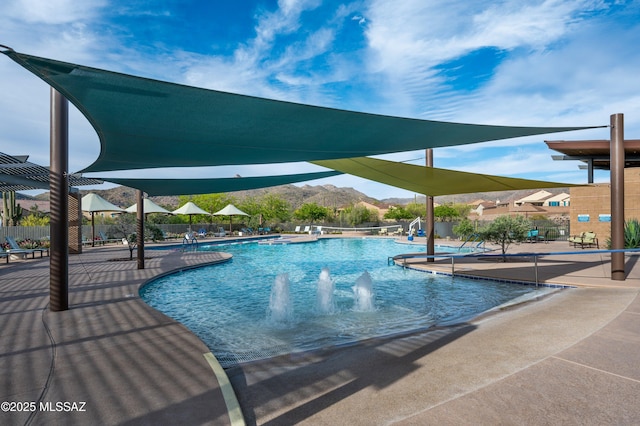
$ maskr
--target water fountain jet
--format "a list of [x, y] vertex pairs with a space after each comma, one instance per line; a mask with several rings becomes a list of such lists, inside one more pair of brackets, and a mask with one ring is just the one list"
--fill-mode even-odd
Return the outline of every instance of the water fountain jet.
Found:
[[293, 308], [290, 295], [290, 284], [288, 274], [279, 274], [276, 278], [272, 286], [269, 305], [269, 320], [275, 323], [286, 323], [291, 321], [293, 317]]
[[374, 295], [372, 281], [369, 274], [366, 270], [356, 281], [354, 288], [353, 286], [354, 298], [354, 311], [369, 312], [375, 310], [374, 303]]
[[328, 268], [322, 268], [317, 285], [317, 293], [316, 304], [317, 310], [321, 313], [334, 313], [336, 308], [335, 305], [334, 297], [335, 285], [335, 281], [331, 278], [330, 273]]

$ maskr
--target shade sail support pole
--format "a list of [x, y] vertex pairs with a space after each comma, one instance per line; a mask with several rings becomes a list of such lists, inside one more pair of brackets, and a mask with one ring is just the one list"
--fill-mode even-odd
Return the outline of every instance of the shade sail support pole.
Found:
[[68, 227], [69, 211], [68, 188], [68, 100], [55, 89], [51, 87], [50, 95], [50, 229], [50, 311], [63, 311], [68, 310], [68, 289], [69, 285], [68, 268], [69, 244]]
[[[425, 194], [426, 198], [426, 224], [427, 232], [426, 249], [429, 256], [435, 255], [434, 226], [435, 226], [434, 205], [434, 197], [427, 194]], [[433, 167], [433, 149], [426, 149], [426, 167]], [[427, 257], [427, 262], [434, 262], [436, 258], [432, 257]]]
[[[619, 113], [610, 116], [610, 130], [611, 134], [610, 147], [610, 169], [611, 191], [611, 250], [623, 250], [625, 245], [624, 236], [624, 223], [625, 219], [624, 212], [624, 172], [625, 162], [624, 139], [624, 115]], [[625, 281], [625, 252], [613, 252], [611, 255], [611, 280]]]
[[137, 243], [137, 269], [144, 269], [145, 267], [144, 256], [145, 258], [144, 249], [144, 206], [144, 201], [143, 194], [142, 190], [138, 189], [136, 193], [137, 197], [137, 221], [136, 219], [137, 231], [136, 235]]

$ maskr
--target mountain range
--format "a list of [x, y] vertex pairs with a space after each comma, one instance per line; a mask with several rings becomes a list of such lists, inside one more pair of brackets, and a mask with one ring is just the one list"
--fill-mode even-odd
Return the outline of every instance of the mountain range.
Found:
[[[247, 197], [261, 197], [268, 194], [274, 194], [285, 200], [295, 209], [304, 203], [314, 203], [328, 207], [343, 207], [362, 201], [384, 208], [393, 205], [405, 205], [412, 202], [424, 203], [426, 198], [422, 195], [417, 195], [412, 198], [390, 198], [378, 200], [352, 188], [338, 187], [329, 184], [312, 186], [308, 185], [298, 186], [289, 184], [280, 186], [236, 192], [228, 194], [240, 202]], [[456, 203], [469, 203], [481, 199], [487, 201], [511, 201], [519, 199], [536, 192], [536, 188], [531, 190], [506, 191], [452, 195], [435, 197], [435, 204]], [[125, 186], [119, 186], [110, 189], [102, 190], [80, 190], [82, 197], [90, 192], [96, 193], [112, 203], [125, 208], [136, 202], [136, 190]], [[158, 204], [172, 210], [179, 206], [179, 200], [177, 196], [155, 196], [149, 198]], [[34, 197], [17, 194], [17, 198], [25, 199], [48, 200], [50, 193], [46, 192]], [[553, 194], [564, 192], [570, 192], [568, 188], [546, 189]]]

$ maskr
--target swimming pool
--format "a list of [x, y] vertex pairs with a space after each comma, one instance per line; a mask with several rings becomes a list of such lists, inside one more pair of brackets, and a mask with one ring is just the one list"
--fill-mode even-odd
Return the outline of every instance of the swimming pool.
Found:
[[[278, 245], [240, 244], [200, 246], [198, 250], [215, 250], [233, 253], [233, 260], [225, 264], [184, 271], [157, 279], [142, 288], [140, 294], [145, 302], [184, 324], [203, 340], [224, 367], [283, 354], [352, 343], [362, 340], [462, 322], [494, 307], [515, 299], [546, 291], [536, 287], [437, 275], [387, 265], [387, 257], [406, 252], [406, 248], [387, 239], [322, 239], [314, 243]], [[411, 251], [425, 251], [424, 247], [414, 246]]]

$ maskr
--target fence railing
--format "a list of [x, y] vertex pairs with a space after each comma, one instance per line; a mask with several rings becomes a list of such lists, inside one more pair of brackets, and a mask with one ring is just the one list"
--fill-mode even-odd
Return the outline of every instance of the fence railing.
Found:
[[401, 266], [406, 268], [412, 266], [407, 263], [407, 259], [422, 258], [428, 259], [447, 258], [451, 258], [451, 275], [455, 277], [455, 259], [464, 258], [502, 258], [506, 257], [531, 258], [533, 263], [534, 278], [533, 281], [538, 287], [539, 283], [538, 258], [545, 256], [587, 255], [597, 254], [618, 253], [620, 252], [640, 255], [640, 247], [633, 249], [600, 250], [578, 251], [556, 252], [525, 253], [504, 254], [441, 254], [429, 255], [425, 253], [420, 253], [402, 254], [390, 257], [388, 259], [388, 264], [400, 262]]

